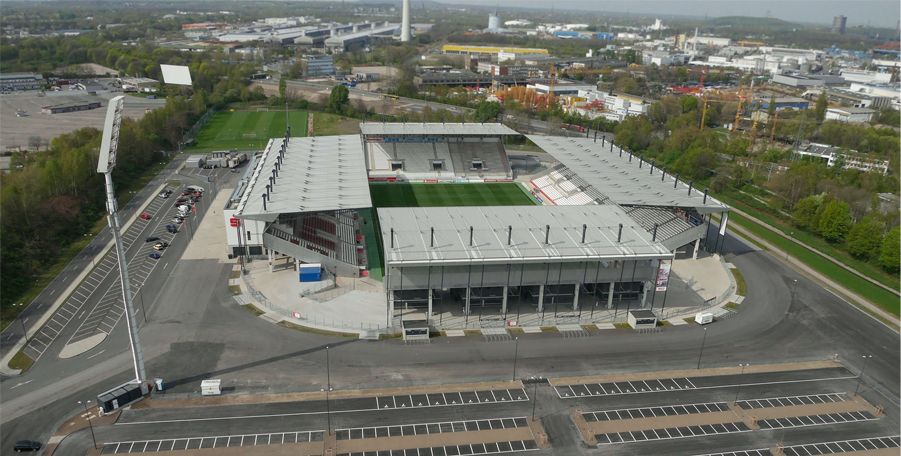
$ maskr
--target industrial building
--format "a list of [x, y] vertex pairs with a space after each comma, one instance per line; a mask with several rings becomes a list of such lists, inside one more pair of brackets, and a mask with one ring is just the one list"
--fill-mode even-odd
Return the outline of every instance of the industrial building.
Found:
[[331, 76], [335, 74], [334, 57], [331, 55], [305, 55], [300, 58], [304, 77], [308, 77]]
[[853, 151], [844, 150], [841, 148], [825, 144], [813, 143], [803, 143], [792, 151], [796, 156], [825, 162], [830, 168], [840, 162], [843, 169], [853, 169], [866, 172], [876, 172], [884, 175], [888, 173], [890, 164], [889, 160], [869, 157], [863, 154]]
[[504, 47], [490, 46], [466, 45], [446, 44], [442, 46], [442, 52], [446, 54], [487, 54], [496, 55], [501, 52], [524, 54], [549, 54], [547, 49], [537, 48]]
[[44, 106], [40, 109], [43, 114], [56, 114], [81, 111], [96, 109], [101, 107], [102, 105], [100, 101], [81, 101], [77, 102], [74, 102], [54, 105]]
[[[389, 123], [362, 123], [360, 135], [273, 138], [248, 169], [224, 213], [229, 252], [245, 261], [255, 258], [299, 268], [301, 263], [321, 264], [330, 276], [365, 277], [373, 266], [383, 271], [386, 313], [390, 325], [401, 326], [404, 315], [424, 314], [425, 323], [436, 328], [440, 323], [432, 318], [434, 307], [454, 308], [464, 316], [478, 311], [502, 313], [525, 306], [539, 312], [625, 305], [651, 310], [659, 292], [665, 296], [670, 266], [676, 251], [684, 247], [696, 255], [708, 233], [710, 214], [726, 214], [728, 207], [681, 179], [601, 139], [530, 135], [525, 137], [556, 160], [557, 165], [516, 181], [504, 144], [519, 133], [501, 124]], [[422, 205], [375, 207], [371, 189], [378, 186], [380, 192], [404, 191], [409, 183], [478, 186], [489, 184], [517, 186], [534, 205], [506, 206], [433, 206]]]
[[831, 107], [826, 110], [825, 119], [828, 120], [834, 120], [847, 123], [863, 123], [870, 122], [878, 111], [872, 109], [859, 107], [845, 107], [837, 108]]

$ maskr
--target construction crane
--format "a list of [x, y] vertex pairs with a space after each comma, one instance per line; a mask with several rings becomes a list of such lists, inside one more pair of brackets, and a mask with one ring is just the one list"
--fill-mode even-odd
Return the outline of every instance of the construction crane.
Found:
[[743, 111], [742, 110], [746, 101], [749, 96], [752, 101], [753, 99], [754, 81], [752, 78], [748, 90], [749, 92], [747, 96], [745, 94], [743, 88], [740, 88], [738, 95], [739, 100], [737, 105], [735, 118], [730, 131], [735, 132], [740, 122]]

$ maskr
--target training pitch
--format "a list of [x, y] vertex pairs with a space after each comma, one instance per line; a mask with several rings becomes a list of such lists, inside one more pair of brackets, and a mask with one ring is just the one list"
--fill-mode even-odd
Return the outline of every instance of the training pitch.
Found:
[[[270, 138], [278, 138], [283, 136], [285, 131], [285, 112], [276, 110], [270, 111], [225, 111], [216, 113], [204, 126], [196, 137], [196, 143], [190, 150], [206, 151], [234, 149], [244, 150], [251, 149], [263, 149]], [[291, 135], [295, 137], [306, 136], [307, 126], [307, 111], [289, 111], [289, 121], [292, 129]]]
[[383, 207], [433, 207], [456, 206], [509, 206], [534, 205], [535, 203], [519, 184], [513, 183], [430, 184], [426, 183], [374, 183], [369, 185], [373, 204], [376, 208]]

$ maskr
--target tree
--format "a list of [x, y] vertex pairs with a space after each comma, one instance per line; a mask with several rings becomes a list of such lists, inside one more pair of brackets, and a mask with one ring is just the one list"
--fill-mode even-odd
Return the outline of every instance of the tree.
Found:
[[798, 226], [802, 228], [814, 231], [818, 230], [819, 222], [817, 215], [822, 199], [821, 195], [813, 195], [801, 199], [796, 204], [792, 215], [794, 223]]
[[332, 90], [328, 100], [328, 104], [327, 107], [329, 111], [336, 113], [342, 113], [349, 101], [349, 89], [343, 85], [336, 85]]
[[285, 74], [280, 77], [278, 89], [279, 91], [279, 95], [282, 99], [286, 99], [287, 77]]
[[822, 123], [825, 119], [825, 114], [828, 106], [828, 102], [825, 90], [820, 94], [817, 100], [815, 105], [815, 109], [816, 119], [818, 123]]
[[847, 244], [849, 252], [856, 257], [864, 259], [868, 259], [876, 257], [880, 252], [882, 244], [884, 229], [884, 224], [877, 217], [870, 215], [865, 216], [851, 228], [847, 238]]
[[840, 242], [845, 239], [850, 229], [851, 224], [850, 209], [846, 203], [836, 200], [831, 200], [825, 204], [819, 222], [819, 232], [822, 237], [828, 241], [833, 242]]
[[496, 121], [500, 113], [500, 105], [498, 102], [488, 101], [481, 101], [478, 105], [475, 112], [475, 119], [479, 122]]
[[899, 243], [899, 227], [894, 227], [884, 239], [882, 243], [881, 250], [878, 260], [879, 264], [886, 270], [890, 272], [898, 272], [901, 261], [901, 255]]

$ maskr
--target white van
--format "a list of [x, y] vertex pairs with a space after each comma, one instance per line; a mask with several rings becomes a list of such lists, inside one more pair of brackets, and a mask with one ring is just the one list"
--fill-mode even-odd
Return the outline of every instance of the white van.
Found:
[[202, 187], [196, 186], [194, 185], [190, 185], [192, 186], [187, 186], [186, 189], [190, 191], [200, 192], [202, 193], [206, 190]]
[[708, 312], [701, 312], [696, 314], [695, 318], [695, 322], [700, 325], [704, 325], [713, 322], [713, 314]]

